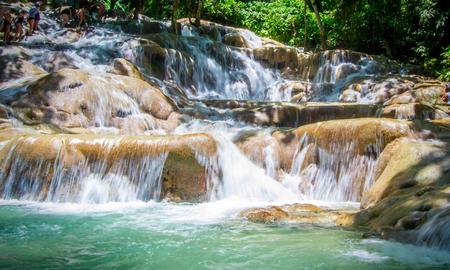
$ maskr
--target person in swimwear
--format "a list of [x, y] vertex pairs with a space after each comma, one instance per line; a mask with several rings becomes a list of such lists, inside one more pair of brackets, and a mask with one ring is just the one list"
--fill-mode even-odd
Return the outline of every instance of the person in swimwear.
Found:
[[11, 13], [8, 11], [3, 14], [3, 18], [2, 31], [4, 34], [4, 41], [9, 41], [11, 38], [11, 28], [12, 20]]
[[23, 25], [27, 12], [24, 10], [20, 10], [20, 11], [14, 23], [15, 25], [15, 40], [20, 41], [23, 37]]
[[40, 11], [39, 13], [40, 2], [36, 2], [34, 6], [29, 10], [27, 21], [29, 25], [28, 35], [31, 36], [35, 30], [36, 31], [38, 28], [38, 26], [40, 18]]

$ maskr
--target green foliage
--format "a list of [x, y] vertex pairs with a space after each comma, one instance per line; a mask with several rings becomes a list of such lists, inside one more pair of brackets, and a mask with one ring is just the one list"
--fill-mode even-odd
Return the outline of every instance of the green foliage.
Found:
[[242, 17], [243, 15], [241, 11], [246, 6], [243, 2], [236, 0], [206, 0], [203, 5], [204, 9], [203, 13], [203, 17], [210, 20], [220, 23], [231, 25], [241, 26]]
[[446, 81], [450, 81], [450, 46], [448, 46], [441, 54], [439, 58], [433, 58], [426, 61], [425, 66], [430, 70], [434, 71], [434, 75], [440, 79], [441, 80]]

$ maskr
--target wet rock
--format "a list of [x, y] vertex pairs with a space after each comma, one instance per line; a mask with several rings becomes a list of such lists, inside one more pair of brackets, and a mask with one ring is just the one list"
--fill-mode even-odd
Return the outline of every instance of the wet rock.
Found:
[[[177, 197], [184, 201], [200, 201], [205, 199], [209, 188], [205, 165], [196, 159], [197, 155], [213, 159], [216, 152], [216, 142], [207, 134], [194, 134], [178, 136], [123, 136], [101, 135], [44, 135], [32, 133], [9, 132], [12, 130], [5, 130], [0, 133], [1, 140], [7, 140], [5, 146], [0, 151], [0, 160], [4, 166], [0, 170], [5, 177], [10, 180], [13, 187], [10, 196], [17, 198], [24, 196], [38, 200], [45, 200], [72, 201], [78, 199], [79, 186], [84, 181], [83, 174], [95, 173], [99, 165], [104, 171], [97, 177], [105, 177], [104, 181], [108, 183], [108, 177], [127, 179], [137, 185], [139, 181], [147, 179], [153, 171], [158, 170], [158, 166], [162, 166], [161, 186], [151, 186], [141, 188], [143, 193], [141, 200], [150, 197], [144, 193], [153, 191], [161, 194], [161, 199], [170, 194], [171, 198]], [[71, 188], [67, 198], [63, 193], [56, 194], [54, 188], [58, 189]], [[25, 188], [27, 181], [34, 184], [34, 189], [30, 190]], [[61, 177], [67, 180], [65, 183], [54, 182]], [[66, 182], [72, 186], [64, 187]], [[0, 181], [0, 186], [6, 184]], [[13, 167], [26, 164], [26, 166]], [[15, 149], [11, 155], [11, 149]]]
[[450, 154], [448, 146], [444, 143], [438, 143], [414, 140], [406, 138], [401, 138], [390, 143], [382, 153], [376, 169], [376, 181], [372, 187], [363, 195], [361, 203], [362, 207], [366, 208], [374, 205], [394, 192], [406, 186], [403, 184], [415, 180], [414, 190], [424, 186], [446, 184], [446, 175], [450, 173]]
[[397, 228], [407, 230], [411, 230], [416, 228], [422, 224], [423, 224], [426, 218], [426, 216], [424, 212], [420, 212], [416, 211], [407, 216], [404, 217], [398, 220], [397, 224], [394, 226]]
[[149, 34], [169, 32], [171, 30], [162, 22], [153, 20], [148, 17], [144, 15], [140, 14], [139, 16], [139, 20], [118, 21], [114, 21], [108, 22], [107, 26], [116, 29], [123, 31], [123, 32], [135, 35], [144, 35]]
[[347, 209], [333, 209], [323, 208], [310, 204], [298, 204], [283, 205], [281, 206], [271, 206], [263, 208], [255, 208], [242, 211], [239, 215], [240, 216], [245, 218], [252, 222], [263, 223], [285, 222], [305, 224], [322, 225], [348, 227], [353, 224], [353, 215], [356, 211], [354, 208], [353, 210]]
[[400, 103], [390, 105], [386, 106], [382, 109], [381, 114], [382, 117], [386, 117], [398, 119], [419, 120], [432, 120], [436, 119], [449, 118], [450, 115], [443, 111], [435, 107], [419, 103], [408, 103], [404, 104]]
[[334, 103], [313, 103], [302, 105], [298, 104], [268, 103], [270, 104], [253, 105], [248, 105], [246, 109], [237, 109], [233, 111], [233, 115], [240, 121], [266, 126], [291, 127], [296, 127], [307, 124], [330, 120], [355, 118], [372, 117], [377, 115], [378, 106], [372, 105], [356, 104]]
[[6, 85], [6, 82], [17, 79], [20, 79], [28, 77], [32, 77], [45, 74], [46, 72], [37, 66], [29, 62], [29, 57], [25, 50], [20, 47], [14, 46], [5, 46], [0, 49], [0, 87]]
[[348, 102], [352, 103], [353, 102], [357, 102], [360, 98], [360, 93], [352, 89], [347, 89], [342, 92], [343, 93], [339, 96], [338, 100], [342, 102]]
[[249, 48], [251, 47], [243, 36], [238, 33], [228, 33], [223, 37], [223, 41], [222, 42], [227, 45], [237, 47], [245, 48]]
[[284, 221], [289, 217], [288, 213], [281, 208], [276, 206], [270, 206], [272, 207], [255, 209], [246, 210], [240, 213], [240, 216], [246, 217], [249, 221], [263, 223], [270, 223], [278, 221]]
[[280, 91], [290, 96], [291, 96], [291, 102], [304, 102], [308, 101], [311, 97], [312, 92], [311, 85], [310, 83], [303, 81], [293, 81], [283, 85], [280, 89]]
[[61, 43], [73, 43], [79, 40], [81, 36], [81, 31], [80, 31], [73, 29], [69, 29], [71, 28], [63, 30], [57, 38], [59, 38], [54, 42], [58, 43], [58, 41], [64, 41]]
[[416, 97], [417, 102], [422, 103], [422, 104], [433, 105], [441, 102], [442, 96], [446, 95], [446, 86], [443, 82], [437, 81], [425, 81], [414, 85], [414, 90]]
[[55, 72], [59, 70], [64, 68], [77, 69], [77, 66], [74, 64], [75, 60], [71, 57], [65, 53], [61, 51], [56, 51], [58, 52], [52, 52], [48, 53], [42, 61], [43, 61], [43, 68], [48, 72]]
[[8, 89], [3, 96], [2, 103], [10, 106], [15, 116], [27, 124], [50, 123], [63, 128], [80, 128], [113, 127], [125, 132], [140, 133], [150, 130], [161, 128], [164, 122], [176, 121], [177, 117], [168, 118], [176, 109], [175, 105], [158, 89], [141, 80], [125, 76], [108, 74], [102, 75], [94, 75], [82, 70], [63, 69], [57, 72], [52, 73], [28, 85], [25, 92], [21, 92], [16, 89]]
[[308, 136], [317, 146], [328, 151], [334, 151], [336, 144], [345, 145], [353, 145], [346, 151], [355, 154], [353, 155], [375, 154], [378, 149], [383, 149], [386, 144], [400, 137], [408, 136], [411, 132], [408, 123], [403, 121], [387, 119], [359, 118], [361, 119], [335, 120], [306, 125], [293, 130], [273, 133], [273, 137], [277, 140], [280, 146], [280, 160], [282, 168], [286, 169], [291, 168], [293, 159], [299, 143], [302, 136]]
[[165, 67], [166, 51], [159, 45], [156, 42], [144, 39], [140, 39], [138, 40], [132, 40], [127, 43], [128, 49], [125, 55], [126, 59], [139, 65], [145, 69], [149, 74], [154, 76], [162, 80], [165, 78]]
[[[445, 92], [445, 84], [430, 78], [418, 76], [404, 75], [382, 75], [384, 76], [370, 77], [358, 76], [348, 82], [343, 88], [340, 100], [345, 97], [345, 93], [349, 93], [351, 90], [359, 92], [361, 98], [376, 104], [392, 105], [396, 104], [419, 103], [429, 105], [434, 105], [440, 103], [441, 98]], [[350, 102], [355, 102], [359, 100], [355, 100]]]
[[121, 58], [116, 58], [113, 63], [113, 67], [112, 68], [111, 73], [119, 75], [128, 76], [130, 77], [139, 79], [144, 80], [143, 76], [137, 67], [133, 64], [125, 59]]
[[447, 249], [450, 247], [442, 239], [449, 239], [447, 226], [450, 216], [446, 213], [450, 199], [450, 149], [447, 142], [414, 140], [409, 138], [400, 138], [390, 143], [381, 154], [376, 170], [376, 181], [370, 189], [363, 194], [361, 205], [363, 210], [354, 217], [356, 225], [366, 227], [375, 232], [379, 233], [385, 238], [404, 242], [429, 245]]
[[302, 62], [308, 62], [309, 58], [300, 53], [296, 48], [284, 46], [280, 46], [276, 47], [265, 47], [257, 48], [253, 50], [253, 57], [258, 61], [262, 63], [265, 67], [269, 68], [273, 68], [281, 71], [284, 76], [293, 79], [306, 79], [306, 76], [300, 76], [296, 75], [301, 71], [302, 66], [303, 68]]

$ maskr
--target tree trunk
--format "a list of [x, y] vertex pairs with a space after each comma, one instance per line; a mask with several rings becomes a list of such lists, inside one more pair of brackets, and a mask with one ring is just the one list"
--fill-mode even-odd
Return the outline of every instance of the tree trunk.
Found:
[[177, 19], [177, 14], [179, 6], [179, 0], [174, 0], [172, 10], [172, 17], [171, 24], [173, 32], [177, 35], [178, 34]]
[[161, 0], [155, 0], [153, 1], [152, 2], [152, 6], [151, 11], [152, 17], [154, 17], [156, 19], [161, 19]]
[[304, 49], [306, 52], [307, 48], [307, 32], [308, 28], [307, 26], [308, 22], [307, 15], [307, 0], [304, 0]]
[[324, 50], [325, 50], [326, 45], [325, 40], [325, 32], [324, 27], [321, 21], [320, 15], [317, 4], [316, 0], [311, 0], [311, 4], [312, 4], [317, 22], [320, 30], [321, 40], [321, 49]]
[[136, 20], [139, 18], [139, 14], [143, 13], [142, 12], [144, 0], [135, 0], [135, 8], [133, 14], [133, 19]]
[[192, 24], [193, 8], [192, 4], [192, 0], [187, 0], [186, 2], [187, 12], [189, 23], [190, 24]]
[[196, 26], [200, 26], [201, 22], [201, 17], [203, 6], [203, 0], [198, 0], [197, 12], [196, 13], [195, 20], [195, 24]]
[[110, 5], [110, 9], [113, 10], [117, 1], [118, 0], [111, 0]]

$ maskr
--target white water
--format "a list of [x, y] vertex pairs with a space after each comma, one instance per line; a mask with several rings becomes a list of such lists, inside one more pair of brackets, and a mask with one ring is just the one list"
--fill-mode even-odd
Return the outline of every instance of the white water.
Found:
[[[336, 145], [334, 152], [330, 153], [320, 149], [316, 149], [320, 162], [304, 165], [304, 159], [308, 148], [314, 147], [314, 143], [307, 140], [301, 143], [293, 162], [293, 168], [288, 172], [280, 172], [275, 147], [268, 134], [268, 144], [264, 149], [261, 161], [251, 160], [242, 153], [233, 142], [233, 136], [256, 128], [233, 122], [194, 122], [178, 127], [173, 134], [207, 132], [213, 136], [218, 146], [218, 154], [214, 158], [197, 155], [198, 162], [206, 167], [210, 184], [209, 196], [211, 200], [233, 199], [267, 203], [272, 202], [285, 203], [303, 199], [337, 201], [358, 201], [360, 194], [359, 185], [363, 191], [372, 183], [372, 172], [376, 161], [374, 157], [342, 155], [352, 149], [351, 145]], [[244, 29], [236, 30], [252, 48], [245, 49], [228, 46], [220, 42], [222, 37], [213, 40], [201, 35], [195, 27], [183, 25], [181, 37], [174, 37], [166, 33], [162, 35], [165, 58], [164, 67], [165, 79], [160, 82], [163, 87], [166, 82], [173, 82], [184, 90], [190, 98], [221, 98], [269, 100], [290, 100], [293, 89], [279, 91], [290, 82], [281, 76], [278, 71], [266, 68], [252, 58], [251, 50], [262, 47], [262, 40], [252, 32]], [[137, 200], [160, 200], [160, 175], [167, 153], [141, 158], [137, 161], [116, 159], [110, 167], [103, 161], [88, 160], [67, 171], [58, 160], [52, 165], [43, 161], [36, 164], [29, 164], [11, 150], [10, 156], [3, 162], [3, 166], [10, 166], [14, 169], [3, 176], [2, 198], [87, 203], [125, 202]], [[129, 113], [130, 121], [122, 123], [129, 134], [136, 134], [135, 122], [143, 122], [148, 129], [153, 130], [157, 128], [154, 122], [143, 115], [137, 103], [125, 93], [111, 90], [107, 81], [102, 77], [115, 57], [124, 57], [139, 64], [144, 56], [143, 49], [133, 36], [98, 27], [83, 34], [78, 39], [77, 34], [62, 28], [53, 20], [43, 15], [42, 23], [47, 30], [25, 41], [22, 46], [35, 64], [44, 64], [50, 53], [60, 53], [66, 56], [75, 67], [91, 72], [92, 77], [101, 82], [94, 90], [92, 101], [89, 106], [97, 110], [92, 124], [94, 132], [118, 132], [111, 129], [110, 117], [117, 109]], [[318, 71], [312, 83], [319, 88], [326, 84], [336, 84], [364, 68], [351, 63], [344, 51], [328, 51], [321, 57]], [[107, 144], [121, 142], [107, 142], [104, 148], [110, 152], [115, 147]], [[48, 192], [43, 189], [43, 182], [51, 182]], [[43, 179], [44, 175], [50, 175], [54, 169], [53, 179]], [[365, 179], [360, 183], [354, 183], [364, 175]], [[45, 42], [50, 42], [56, 46], [46, 46]], [[227, 28], [227, 34], [235, 30]]]
[[[320, 148], [313, 140], [306, 135], [300, 139], [300, 145], [294, 157], [291, 171], [283, 176], [283, 184], [292, 188], [297, 187], [304, 196], [311, 199], [316, 199], [334, 201], [359, 201], [362, 192], [368, 189], [374, 182], [374, 171], [381, 149], [375, 149], [373, 155], [357, 155], [353, 154], [355, 145], [352, 143], [334, 143], [332, 147], [332, 152]], [[305, 159], [308, 154], [310, 159], [312, 154], [313, 161]]]

